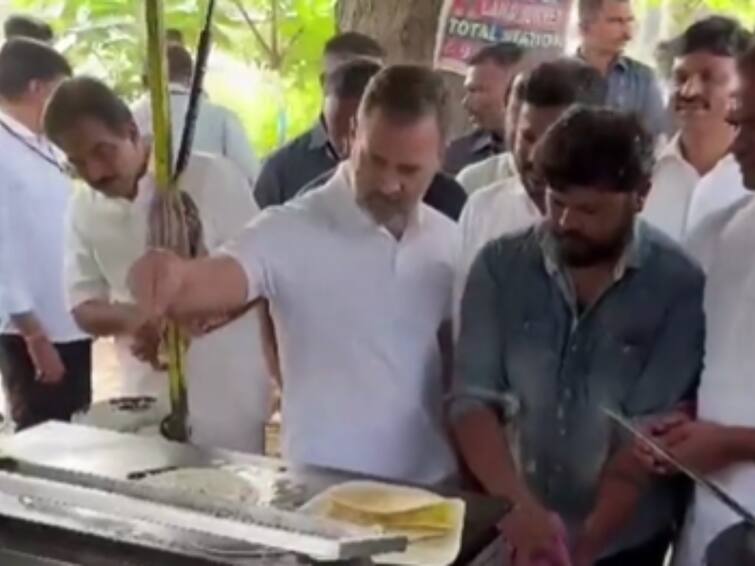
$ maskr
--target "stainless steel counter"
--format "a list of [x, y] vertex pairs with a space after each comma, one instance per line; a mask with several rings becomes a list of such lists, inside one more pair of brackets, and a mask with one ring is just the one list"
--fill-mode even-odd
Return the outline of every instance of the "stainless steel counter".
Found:
[[[0, 451], [23, 460], [47, 466], [88, 473], [116, 479], [127, 479], [131, 473], [171, 467], [239, 466], [260, 491], [261, 503], [284, 509], [296, 508], [329, 486], [354, 478], [348, 474], [312, 468], [295, 468], [277, 460], [227, 451], [200, 448], [192, 445], [172, 443], [157, 437], [140, 437], [74, 425], [50, 422], [1, 440]], [[173, 563], [168, 554], [121, 545], [115, 550], [112, 543], [86, 541], [86, 550], [91, 554], [98, 545], [103, 548], [95, 561], [72, 548], [82, 544], [85, 539], [50, 529], [20, 525], [16, 521], [0, 520], [0, 552], [17, 552], [29, 556], [28, 542], [37, 547], [41, 540], [57, 541], [52, 552], [37, 552], [38, 556], [51, 561], [38, 564], [96, 564], [102, 566], [113, 564], [158, 564], [168, 566]], [[499, 500], [472, 495], [461, 494], [468, 504], [463, 545], [459, 563], [468, 564], [497, 537], [495, 526], [507, 510], [506, 504]], [[206, 561], [190, 562], [182, 559], [178, 564], [261, 564], [280, 563], [261, 558], [254, 560], [224, 559], [205, 557]], [[127, 559], [128, 555], [138, 556], [136, 563]], [[453, 492], [439, 490], [446, 495], [461, 495]], [[0, 561], [0, 565], [17, 563]]]

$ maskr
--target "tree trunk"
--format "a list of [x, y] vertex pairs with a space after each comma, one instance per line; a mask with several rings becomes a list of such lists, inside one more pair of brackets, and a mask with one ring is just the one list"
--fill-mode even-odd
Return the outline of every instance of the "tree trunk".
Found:
[[338, 0], [336, 10], [339, 29], [346, 31], [358, 31], [374, 38], [384, 46], [388, 53], [390, 62], [421, 63], [428, 64], [432, 62], [433, 52], [442, 0]]
[[[432, 65], [435, 43], [443, 0], [338, 0], [336, 6], [336, 17], [339, 31], [357, 31], [373, 37], [387, 50], [389, 63], [410, 63]], [[468, 128], [468, 122], [460, 103], [462, 95], [462, 80], [458, 75], [444, 73], [453, 100], [455, 100], [451, 133], [458, 133]]]

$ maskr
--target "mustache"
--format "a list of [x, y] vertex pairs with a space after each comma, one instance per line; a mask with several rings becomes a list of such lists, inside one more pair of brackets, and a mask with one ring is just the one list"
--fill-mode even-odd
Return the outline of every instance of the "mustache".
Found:
[[569, 231], [565, 232], [556, 230], [555, 233], [557, 240], [561, 241], [572, 242], [589, 243], [592, 241], [579, 233]]
[[706, 109], [710, 108], [709, 101], [699, 96], [691, 97], [683, 97], [678, 95], [675, 99], [675, 107], [679, 108], [687, 106], [692, 106], [699, 105]]

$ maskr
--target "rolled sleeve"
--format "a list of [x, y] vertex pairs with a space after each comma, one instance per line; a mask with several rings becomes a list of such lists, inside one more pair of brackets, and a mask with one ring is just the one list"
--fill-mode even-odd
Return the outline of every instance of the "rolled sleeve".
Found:
[[28, 287], [26, 279], [26, 269], [19, 256], [20, 250], [17, 242], [27, 231], [29, 227], [19, 226], [18, 215], [12, 213], [18, 205], [15, 196], [22, 188], [7, 178], [0, 187], [0, 275], [0, 313], [11, 315], [33, 312], [35, 306], [33, 297]]
[[81, 200], [74, 197], [67, 217], [66, 240], [64, 262], [64, 281], [67, 306], [71, 312], [81, 304], [95, 299], [108, 300], [110, 289], [98, 263], [93, 248], [79, 225]]
[[499, 406], [505, 403], [509, 387], [503, 363], [503, 338], [501, 330], [500, 311], [498, 297], [501, 292], [498, 282], [491, 268], [496, 260], [495, 241], [485, 247], [473, 263], [465, 288], [461, 305], [459, 337], [457, 343], [455, 365], [455, 380], [451, 401], [450, 411], [452, 419], [458, 419], [467, 412], [480, 406], [494, 404]]
[[703, 307], [704, 287], [704, 276], [696, 271], [694, 277], [681, 286], [675, 302], [669, 310], [665, 323], [654, 342], [653, 352], [642, 374], [632, 390], [624, 406], [624, 411], [627, 416], [637, 418], [668, 412], [681, 402], [694, 399], [703, 367], [705, 332], [705, 319]]

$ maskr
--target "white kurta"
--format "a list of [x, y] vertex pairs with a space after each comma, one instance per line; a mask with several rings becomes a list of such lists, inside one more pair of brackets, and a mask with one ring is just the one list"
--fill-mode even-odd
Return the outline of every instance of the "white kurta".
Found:
[[[188, 397], [193, 439], [195, 443], [261, 453], [270, 394], [257, 312], [250, 312], [227, 326], [193, 341], [187, 356]], [[79, 187], [71, 208], [67, 249], [66, 287], [71, 308], [91, 299], [101, 299], [125, 303], [133, 302], [126, 281], [129, 268], [146, 250], [149, 205], [155, 192], [154, 177], [149, 173], [140, 181], [138, 194], [134, 201], [108, 198], [87, 187]], [[191, 196], [199, 210], [206, 247], [212, 251], [239, 231], [258, 212], [246, 182], [236, 167], [224, 158], [194, 153], [180, 182], [181, 188]], [[129, 338], [117, 337], [116, 343], [122, 367], [121, 395], [154, 395], [162, 399], [167, 398], [167, 376], [156, 372], [131, 356]]]
[[[707, 318], [706, 364], [699, 392], [699, 415], [701, 419], [734, 426], [755, 427], [755, 301], [755, 200], [746, 199], [726, 211], [727, 221], [723, 217], [708, 223], [708, 234], [696, 234], [696, 243], [689, 248], [693, 255], [699, 255], [708, 272], [705, 306]], [[702, 566], [706, 548], [719, 533], [740, 519], [705, 491], [697, 489], [688, 518], [675, 566]], [[748, 508], [755, 509], [755, 463], [744, 463], [715, 475], [711, 478], [728, 491]]]
[[462, 242], [454, 287], [454, 313], [455, 325], [458, 329], [458, 315], [468, 275], [472, 265], [478, 254], [487, 243], [504, 235], [514, 233], [532, 226], [542, 219], [542, 214], [527, 193], [519, 176], [515, 174], [476, 192], [469, 198], [462, 212], [459, 222]]
[[480, 162], [472, 164], [461, 170], [457, 176], [457, 180], [465, 190], [470, 195], [479, 190], [482, 189], [516, 174], [516, 167], [513, 155], [510, 151], [505, 153], [494, 155]]
[[713, 169], [703, 176], [687, 161], [682, 153], [678, 134], [661, 153], [654, 171], [651, 190], [642, 213], [643, 218], [678, 242], [684, 241], [706, 217], [728, 207], [748, 193], [744, 186], [740, 169], [733, 156], [729, 154], [723, 157]]

